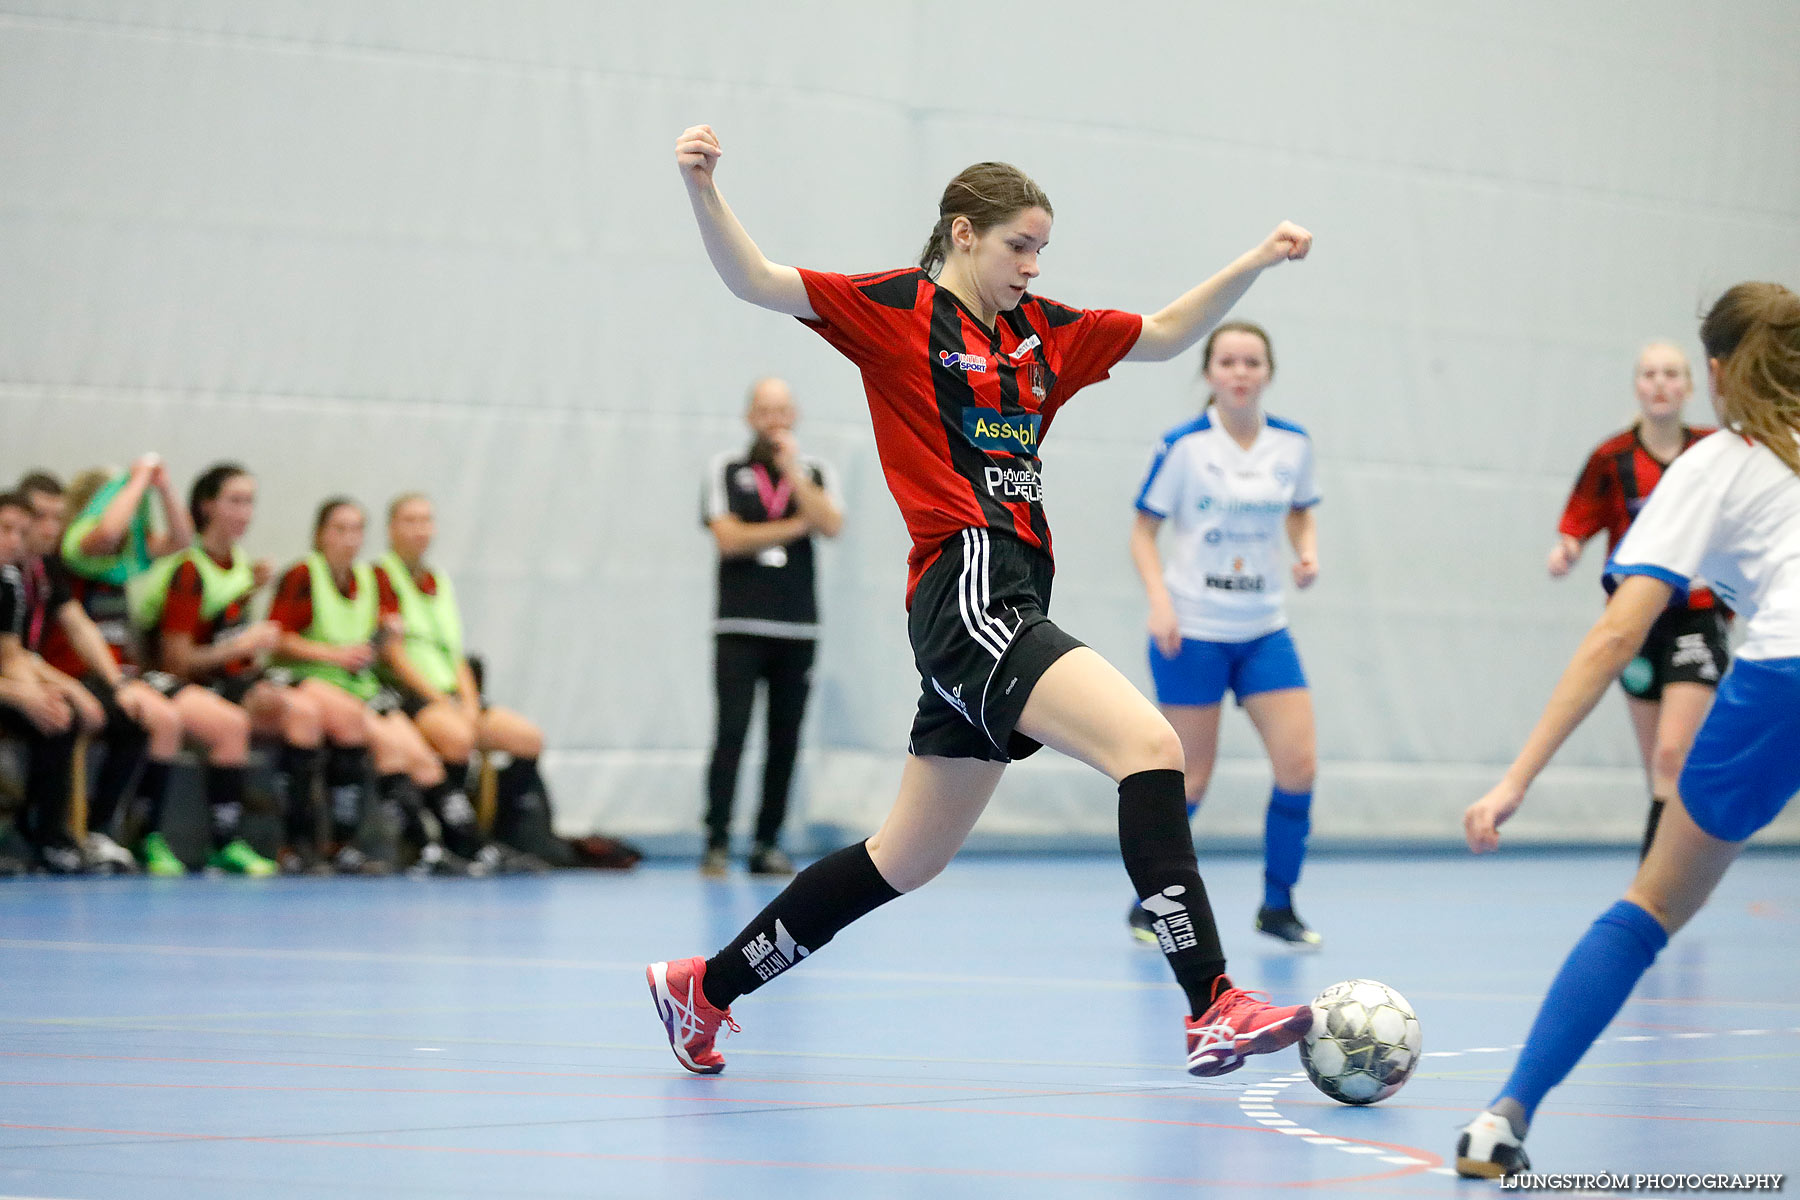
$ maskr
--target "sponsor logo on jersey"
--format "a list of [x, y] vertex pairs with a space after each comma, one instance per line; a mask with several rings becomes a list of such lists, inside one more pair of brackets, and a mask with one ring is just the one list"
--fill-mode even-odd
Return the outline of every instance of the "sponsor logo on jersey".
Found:
[[1230, 515], [1264, 515], [1285, 513], [1292, 507], [1284, 500], [1252, 500], [1230, 499], [1218, 503], [1212, 495], [1202, 495], [1196, 503], [1196, 512], [1208, 512], [1216, 509]]
[[1008, 356], [1017, 361], [1023, 359], [1031, 350], [1040, 344], [1039, 335], [1033, 334], [1018, 345]]
[[976, 447], [985, 451], [1036, 456], [1042, 417], [1037, 414], [1021, 414], [1003, 415], [986, 408], [970, 407], [963, 411], [963, 433]]
[[988, 368], [988, 360], [984, 356], [965, 353], [955, 353], [947, 351], [939, 351], [940, 364], [949, 369], [960, 369], [965, 372], [986, 372]]
[[985, 468], [984, 477], [985, 485], [990, 495], [1008, 501], [1040, 502], [1042, 498], [1041, 476], [1034, 470], [1028, 467], [1006, 468], [995, 466]]
[[1204, 583], [1207, 588], [1230, 591], [1245, 592], [1261, 592], [1266, 590], [1265, 578], [1261, 576], [1210, 574], [1204, 576]]

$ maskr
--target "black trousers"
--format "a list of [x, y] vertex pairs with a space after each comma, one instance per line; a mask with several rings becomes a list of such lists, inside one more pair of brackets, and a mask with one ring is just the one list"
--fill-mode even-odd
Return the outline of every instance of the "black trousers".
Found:
[[755, 841], [773, 845], [784, 821], [816, 648], [815, 641], [740, 634], [715, 635], [715, 740], [708, 776], [707, 836], [709, 848], [727, 845], [737, 775], [759, 682], [766, 682], [767, 752]]
[[20, 711], [0, 705], [0, 728], [25, 744], [28, 760], [24, 789], [25, 805], [17, 823], [18, 831], [36, 846], [72, 844], [68, 828], [70, 792], [76, 733], [74, 727], [61, 734], [42, 734]]

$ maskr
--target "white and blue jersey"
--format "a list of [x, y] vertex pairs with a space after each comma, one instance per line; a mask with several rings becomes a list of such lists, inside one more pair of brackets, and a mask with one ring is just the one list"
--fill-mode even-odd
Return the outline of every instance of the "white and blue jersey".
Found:
[[1164, 577], [1184, 639], [1244, 643], [1285, 628], [1284, 581], [1288, 571], [1284, 524], [1289, 512], [1319, 503], [1310, 438], [1300, 426], [1269, 415], [1252, 445], [1245, 450], [1208, 413], [1173, 429], [1163, 439], [1136, 500], [1137, 510], [1164, 520], [1171, 528], [1173, 541], [1164, 557]]
[[1744, 619], [1745, 640], [1688, 755], [1678, 788], [1684, 806], [1703, 831], [1726, 841], [1741, 841], [1775, 818], [1800, 786], [1800, 653], [1800, 478], [1765, 446], [1723, 429], [1698, 442], [1670, 467], [1607, 566], [1610, 578], [1642, 574], [1664, 581], [1684, 595], [1692, 579], [1702, 579]]

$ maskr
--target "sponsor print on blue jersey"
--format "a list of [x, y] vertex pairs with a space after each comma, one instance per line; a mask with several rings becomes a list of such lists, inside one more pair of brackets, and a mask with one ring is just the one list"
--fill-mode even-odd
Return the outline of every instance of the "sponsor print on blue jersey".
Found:
[[963, 434], [977, 447], [985, 451], [1036, 457], [1042, 417], [1038, 414], [1022, 413], [1003, 415], [988, 408], [970, 407], [963, 411]]

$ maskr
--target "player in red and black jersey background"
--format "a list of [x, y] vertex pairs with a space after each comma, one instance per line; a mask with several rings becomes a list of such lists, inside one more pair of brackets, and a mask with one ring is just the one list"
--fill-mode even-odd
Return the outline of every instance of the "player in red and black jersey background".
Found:
[[[1559, 536], [1547, 562], [1552, 577], [1565, 576], [1580, 557], [1585, 542], [1604, 530], [1609, 558], [1672, 461], [1715, 429], [1685, 426], [1681, 415], [1692, 391], [1691, 369], [1684, 353], [1676, 346], [1659, 342], [1645, 346], [1637, 360], [1634, 381], [1641, 416], [1631, 427], [1603, 441], [1590, 456], [1571, 493], [1559, 523]], [[1646, 855], [1664, 804], [1673, 795], [1689, 748], [1706, 716], [1729, 661], [1726, 624], [1731, 614], [1706, 587], [1696, 586], [1654, 624], [1640, 651], [1620, 676], [1652, 795], [1639, 857]]]
[[1053, 548], [1042, 502], [1041, 445], [1061, 406], [1124, 359], [1167, 360], [1198, 343], [1267, 267], [1306, 255], [1312, 235], [1287, 222], [1220, 272], [1152, 315], [1073, 308], [1032, 294], [1054, 215], [1044, 191], [1007, 163], [977, 163], [950, 181], [918, 266], [854, 276], [794, 269], [767, 260], [726, 205], [712, 178], [722, 148], [709, 126], [694, 126], [678, 139], [677, 158], [708, 255], [722, 280], [742, 300], [801, 319], [859, 367], [884, 474], [912, 537], [907, 594], [909, 633], [920, 677], [919, 703], [897, 801], [877, 834], [809, 866], [717, 956], [651, 964], [646, 974], [677, 1059], [697, 1073], [724, 1069], [713, 1040], [732, 1002], [799, 962], [860, 916], [929, 881], [948, 864], [990, 799], [1007, 762], [1047, 744], [1104, 772], [1119, 785], [1122, 856], [1171, 968], [1188, 999], [1187, 1066], [1192, 1075], [1215, 1076], [1299, 1039], [1312, 1020], [1310, 1007], [1269, 1005], [1232, 986], [1186, 822], [1181, 745], [1166, 719], [1121, 673], [1048, 619]]

